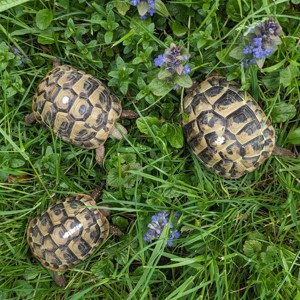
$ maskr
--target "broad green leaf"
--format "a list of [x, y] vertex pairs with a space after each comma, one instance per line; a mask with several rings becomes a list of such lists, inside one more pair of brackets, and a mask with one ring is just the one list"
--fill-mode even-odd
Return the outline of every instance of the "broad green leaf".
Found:
[[[37, 277], [38, 275], [38, 273], [36, 269], [32, 267], [28, 267], [30, 268], [26, 268], [24, 271], [23, 277], [27, 280], [31, 280]], [[1, 300], [1, 296], [0, 298]]]
[[39, 10], [36, 15], [36, 19], [35, 17], [37, 27], [41, 30], [43, 30], [47, 29], [50, 25], [53, 19], [53, 13], [51, 10], [47, 9], [41, 9], [43, 10]]
[[55, 33], [46, 31], [42, 33], [43, 34], [38, 35], [38, 43], [44, 45], [49, 45], [54, 43], [54, 34]]
[[[92, 24], [100, 24], [100, 23], [103, 19], [103, 15], [99, 13], [95, 12], [95, 14], [94, 12], [90, 20]], [[71, 19], [69, 19], [68, 22], [69, 24], [69, 20], [71, 20], [74, 25], [74, 21]]]
[[160, 0], [156, 0], [155, 3], [155, 8], [158, 14], [159, 14], [164, 17], [168, 17], [169, 15], [168, 9], [167, 8], [164, 3]]
[[296, 114], [296, 109], [294, 105], [282, 102], [275, 106], [271, 113], [272, 121], [275, 123], [279, 123], [287, 121], [293, 119]]
[[269, 257], [273, 257], [273, 258], [278, 255], [278, 251], [276, 247], [272, 245], [269, 245], [266, 250], [266, 252]]
[[179, 23], [175, 21], [170, 23], [170, 26], [173, 32], [176, 36], [180, 37], [186, 34], [187, 30], [187, 28]]
[[141, 132], [145, 134], [149, 135], [149, 127], [151, 128], [153, 125], [160, 126], [161, 124], [159, 119], [155, 117], [144, 117], [142, 118], [138, 118], [136, 121], [137, 126], [140, 131]]
[[176, 76], [174, 80], [175, 83], [182, 87], [187, 88], [191, 87], [192, 85], [192, 80], [189, 75], [185, 74], [181, 74], [180, 76]]
[[123, 95], [125, 95], [127, 93], [128, 89], [128, 83], [129, 82], [125, 81], [121, 83], [120, 86], [120, 90]]
[[24, 165], [25, 163], [25, 161], [21, 159], [12, 159], [11, 161], [10, 159], [10, 164], [11, 168], [16, 169], [14, 168], [18, 168]]
[[117, 69], [120, 70], [124, 68], [126, 68], [126, 63], [124, 61], [121, 57], [122, 56], [118, 56], [116, 60]]
[[259, 68], [262, 69], [265, 62], [265, 58], [261, 59], [256, 60], [256, 63]]
[[110, 260], [106, 259], [104, 260], [100, 260], [95, 263], [91, 268], [91, 272], [97, 276], [99, 278], [106, 278], [110, 276], [113, 272], [114, 266], [112, 262]]
[[132, 153], [125, 152], [127, 153], [122, 153], [120, 154], [120, 158], [121, 164], [126, 163], [130, 164], [131, 163], [135, 163], [136, 161], [136, 154]]
[[193, 37], [194, 43], [195, 41], [198, 49], [199, 49], [205, 46], [208, 42], [213, 40], [212, 35], [211, 37], [212, 29], [212, 24], [209, 24], [205, 29], [205, 31], [194, 32]]
[[300, 76], [300, 72], [298, 67], [294, 65], [289, 65], [289, 66], [280, 72], [280, 83], [285, 87], [286, 87], [290, 86], [293, 79], [299, 76]]
[[161, 79], [165, 79], [169, 77], [170, 77], [171, 73], [166, 70], [162, 69], [158, 74], [158, 79], [163, 80]]
[[22, 298], [28, 296], [34, 292], [34, 290], [33, 286], [26, 281], [24, 280], [16, 280], [13, 287], [14, 291], [18, 297]]
[[216, 52], [216, 55], [219, 60], [224, 64], [229, 64], [236, 63], [236, 60], [234, 59], [229, 55], [228, 54], [228, 50], [229, 49], [225, 48], [221, 50]]
[[172, 124], [167, 123], [162, 126], [162, 130], [165, 134], [165, 137], [172, 147], [177, 148], [182, 148], [184, 144], [184, 139], [183, 134], [182, 127], [177, 126]]
[[13, 0], [15, 1], [7, 0], [0, 0], [0, 12], [4, 11], [16, 6], [20, 5], [29, 1], [30, 0]]
[[263, 84], [265, 85], [268, 90], [277, 90], [280, 84], [280, 81], [279, 72], [275, 71], [273, 72], [267, 73], [262, 79]]
[[122, 0], [121, 1], [119, 0], [114, 0], [113, 3], [114, 7], [116, 7], [116, 8], [120, 14], [124, 16], [130, 8], [130, 4]]
[[244, 252], [246, 256], [251, 257], [255, 256], [255, 255], [261, 251], [262, 247], [262, 243], [258, 241], [254, 240], [250, 240], [246, 241], [243, 247], [243, 252]]
[[129, 223], [128, 220], [122, 217], [118, 216], [112, 218], [112, 223], [117, 226], [117, 227], [121, 229], [125, 229], [127, 228]]
[[113, 32], [111, 31], [109, 31], [105, 33], [104, 38], [106, 44], [112, 43], [111, 42], [113, 38]]
[[242, 21], [240, 20], [244, 17], [240, 6], [239, 5], [239, 1], [235, 0], [228, 0], [226, 4], [226, 12], [229, 18], [234, 21], [237, 22]]
[[147, 1], [141, 1], [137, 6], [138, 11], [140, 16], [144, 16], [147, 12], [149, 7], [149, 5]]
[[136, 57], [132, 60], [132, 64], [139, 64], [143, 62], [144, 60], [140, 57]]
[[234, 58], [238, 60], [241, 60], [244, 56], [243, 52], [242, 51], [244, 47], [245, 46], [241, 44], [231, 50], [229, 53], [229, 56]]
[[69, 7], [69, 0], [58, 0], [56, 5], [61, 7], [67, 10]]
[[161, 106], [162, 107], [161, 111], [161, 115], [166, 119], [168, 119], [171, 115], [174, 110], [174, 103], [172, 102], [170, 103], [162, 103]]
[[154, 95], [159, 96], [164, 96], [170, 92], [173, 88], [174, 87], [173, 83], [169, 82], [165, 80], [154, 79], [150, 82], [149, 87], [149, 88]]
[[292, 0], [290, 1], [294, 4], [300, 4], [300, 0]]
[[287, 141], [289, 144], [300, 145], [300, 127], [297, 128], [290, 131], [287, 137]]

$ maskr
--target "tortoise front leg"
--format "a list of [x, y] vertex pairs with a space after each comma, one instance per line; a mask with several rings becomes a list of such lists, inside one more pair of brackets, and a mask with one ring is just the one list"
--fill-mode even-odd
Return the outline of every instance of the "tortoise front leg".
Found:
[[102, 167], [103, 165], [103, 161], [105, 153], [105, 149], [104, 145], [101, 145], [101, 146], [95, 149], [96, 159], [97, 163]]
[[110, 224], [109, 231], [109, 233], [114, 235], [121, 236], [125, 234], [117, 227]]
[[[113, 126], [110, 132], [111, 135], [118, 140], [120, 140], [124, 137], [123, 136], [128, 134], [127, 129], [125, 127], [118, 123], [116, 123], [118, 128], [117, 130], [115, 126]], [[121, 132], [124, 134], [122, 136]]]
[[124, 119], [124, 118], [127, 119], [136, 119], [138, 116], [139, 115], [135, 112], [131, 110], [122, 110], [121, 116], [120, 117]]
[[31, 124], [35, 122], [36, 121], [35, 114], [34, 112], [31, 113], [26, 115], [25, 118], [25, 122], [29, 124]]

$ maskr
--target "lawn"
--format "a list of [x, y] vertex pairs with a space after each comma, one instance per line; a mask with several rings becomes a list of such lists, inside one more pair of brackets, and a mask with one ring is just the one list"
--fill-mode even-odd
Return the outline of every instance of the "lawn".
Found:
[[[300, 300], [300, 161], [298, 157], [300, 141], [300, 0], [217, 1], [207, 0], [178, 0], [170, 1], [138, 0], [52, 1], [0, 0], [0, 252], [0, 299], [101, 299], [166, 300], [185, 299]], [[182, 121], [188, 117], [181, 109], [185, 97], [193, 83], [202, 81], [213, 72], [239, 83], [242, 90], [251, 95], [274, 125], [277, 145], [289, 149], [297, 157], [290, 159], [272, 156], [254, 171], [238, 179], [223, 178], [211, 171], [194, 155], [183, 134]], [[120, 99], [123, 109], [135, 111], [138, 118], [118, 120], [129, 132], [120, 140], [110, 136], [105, 143], [106, 150], [102, 168], [96, 161], [95, 151], [78, 147], [65, 142], [40, 123], [27, 124], [24, 117], [32, 112], [32, 100], [40, 80], [51, 70], [54, 58], [82, 70], [100, 80]], [[88, 259], [64, 273], [67, 285], [61, 288], [54, 283], [52, 271], [45, 268], [33, 257], [26, 240], [27, 222], [58, 201], [76, 193], [91, 194], [103, 182], [105, 187], [97, 206], [110, 205], [109, 222], [123, 231], [123, 236], [110, 235]]]

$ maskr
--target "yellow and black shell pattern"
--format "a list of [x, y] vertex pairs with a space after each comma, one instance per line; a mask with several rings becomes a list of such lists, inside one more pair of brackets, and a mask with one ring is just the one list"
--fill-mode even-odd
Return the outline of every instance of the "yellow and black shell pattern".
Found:
[[76, 194], [76, 195], [68, 197], [63, 201], [50, 206], [47, 210], [30, 221], [27, 230], [27, 241], [33, 254], [40, 262], [46, 268], [56, 271], [64, 271], [83, 261], [92, 255], [98, 247], [107, 237], [109, 233], [109, 223], [107, 219], [96, 206], [96, 202], [91, 196], [82, 194]]
[[185, 115], [183, 118], [183, 126], [185, 137], [192, 150], [199, 160], [211, 170], [223, 177], [228, 178], [238, 178], [256, 169], [271, 155], [275, 145], [275, 132], [273, 127], [262, 110], [252, 97], [247, 93], [241, 90], [238, 84], [220, 76], [212, 76], [199, 84], [184, 98], [183, 105], [183, 111]]
[[65, 142], [69, 142], [77, 146], [88, 149], [95, 149], [105, 143], [116, 120], [121, 115], [122, 109], [118, 98], [98, 79], [88, 74], [69, 65], [62, 65], [56, 67], [48, 73], [38, 86], [34, 96], [32, 107], [36, 120], [52, 129], [54, 133], [61, 137]]

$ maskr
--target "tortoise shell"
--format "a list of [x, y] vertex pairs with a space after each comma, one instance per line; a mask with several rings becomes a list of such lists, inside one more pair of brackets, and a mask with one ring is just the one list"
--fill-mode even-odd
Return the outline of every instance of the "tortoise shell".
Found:
[[184, 98], [183, 105], [183, 111], [188, 118], [183, 119], [183, 128], [186, 139], [192, 150], [200, 161], [210, 169], [219, 175], [226, 178], [238, 178], [256, 169], [271, 155], [275, 145], [275, 132], [270, 122], [262, 110], [251, 96], [247, 93], [241, 90], [238, 84], [220, 76], [212, 76], [201, 83]]
[[46, 268], [56, 271], [64, 271], [72, 267], [90, 257], [97, 248], [109, 234], [109, 222], [99, 209], [92, 207], [97, 205], [95, 201], [90, 195], [78, 194], [66, 198], [66, 199], [51, 206], [45, 211], [30, 221], [27, 231], [27, 241], [33, 254], [40, 262]]
[[105, 143], [113, 127], [116, 120], [121, 114], [122, 110], [121, 105], [117, 97], [111, 93], [109, 89], [99, 80], [88, 74], [69, 65], [62, 65], [56, 67], [46, 75], [44, 79], [41, 81], [33, 98], [32, 108], [37, 120], [52, 129], [54, 133], [61, 137], [65, 142], [69, 142], [77, 146], [88, 149], [94, 149]]

